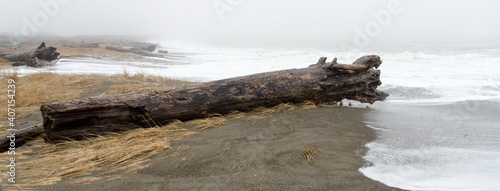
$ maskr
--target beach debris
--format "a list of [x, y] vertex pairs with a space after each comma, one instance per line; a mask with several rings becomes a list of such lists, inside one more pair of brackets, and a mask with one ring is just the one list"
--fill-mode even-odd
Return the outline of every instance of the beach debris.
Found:
[[14, 66], [25, 66], [23, 65], [34, 67], [38, 67], [55, 64], [59, 59], [60, 53], [55, 51], [57, 48], [51, 46], [47, 47], [46, 46], [44, 42], [43, 42], [35, 49], [17, 53], [15, 53], [4, 56], [4, 58], [11, 62], [15, 62], [11, 65]]
[[293, 126], [286, 122], [284, 122], [283, 125], [292, 131], [296, 131], [296, 130]]
[[309, 149], [304, 150], [302, 153], [302, 157], [308, 162], [312, 164], [315, 159], [320, 156], [319, 155], [318, 152], [320, 152], [324, 150], [321, 147], [317, 146], [316, 147]]
[[145, 51], [144, 49], [134, 47], [128, 48], [121, 47], [115, 46], [107, 46], [106, 49], [109, 50], [120, 52], [136, 54], [138, 55], [150, 57], [164, 58], [165, 55], [161, 53], [154, 53], [149, 51]]
[[245, 159], [241, 158], [236, 158], [235, 161], [235, 165], [233, 166], [239, 170], [243, 169], [241, 168], [247, 165], [247, 161]]
[[283, 103], [299, 103], [309, 100], [316, 103], [332, 101], [340, 101], [344, 99], [356, 100], [363, 103], [372, 103], [383, 100], [389, 95], [376, 89], [381, 84], [380, 77], [380, 71], [374, 68], [379, 66], [382, 62], [379, 56], [370, 55], [359, 58], [352, 64], [342, 64], [326, 62], [326, 58], [320, 58], [319, 62], [306, 68], [285, 70], [257, 74], [191, 85], [175, 89], [149, 91], [115, 95], [100, 96], [60, 102], [46, 103], [41, 106], [47, 142], [57, 142], [72, 139], [78, 140], [86, 137], [136, 128], [146, 128], [157, 125], [167, 124], [175, 120], [188, 120], [207, 117], [215, 113], [223, 115], [236, 111], [244, 112], [260, 107], [270, 107]]

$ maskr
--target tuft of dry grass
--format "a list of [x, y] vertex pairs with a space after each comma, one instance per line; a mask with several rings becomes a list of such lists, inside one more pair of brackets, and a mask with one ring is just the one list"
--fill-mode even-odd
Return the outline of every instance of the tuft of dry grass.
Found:
[[228, 119], [240, 119], [245, 117], [246, 115], [246, 113], [238, 111], [234, 111], [224, 116]]
[[315, 102], [308, 100], [304, 101], [302, 104], [302, 108], [306, 110], [314, 109], [319, 107]]
[[280, 104], [270, 108], [266, 107], [260, 107], [253, 110], [253, 112], [259, 113], [259, 115], [255, 115], [248, 117], [246, 119], [254, 124], [258, 121], [262, 119], [268, 118], [268, 117], [272, 116], [273, 113], [287, 111], [291, 111], [296, 109], [297, 107], [292, 103], [284, 103]]
[[224, 125], [224, 124], [227, 120], [228, 119], [224, 116], [219, 114], [213, 114], [208, 117], [204, 119], [198, 119], [187, 122], [187, 124], [191, 125], [196, 128], [199, 129], [203, 130], [205, 129], [217, 127]]
[[282, 103], [280, 104], [269, 108], [267, 107], [261, 107], [254, 109], [254, 112], [258, 112], [262, 114], [271, 114], [277, 112], [287, 111], [291, 111], [297, 108], [293, 103]]
[[234, 168], [237, 168], [239, 170], [243, 167], [247, 165], [247, 161], [245, 159], [241, 158], [237, 158], [236, 157], [235, 162]]
[[[174, 123], [167, 126], [133, 130], [119, 134], [117, 133], [112, 133], [82, 141], [72, 141], [61, 143], [54, 145], [40, 143], [30, 147], [25, 146], [19, 149], [16, 153], [16, 159], [21, 163], [16, 170], [19, 175], [20, 179], [16, 185], [22, 188], [26, 188], [54, 184], [63, 180], [71, 180], [70, 183], [89, 183], [96, 180], [116, 178], [133, 173], [148, 166], [147, 162], [151, 157], [164, 151], [170, 148], [170, 141], [167, 137], [167, 134], [190, 134], [189, 132], [183, 131], [177, 132], [172, 130], [180, 128], [178, 123]], [[0, 158], [6, 158], [7, 153], [1, 153]], [[6, 166], [2, 166], [2, 171], [7, 171]]]
[[285, 121], [283, 125], [292, 131], [296, 131], [296, 129], [290, 124], [286, 122]]
[[304, 150], [301, 155], [306, 161], [312, 164], [315, 159], [320, 156], [319, 155], [318, 152], [324, 151], [318, 146], [315, 147], [310, 149], [308, 149]]
[[186, 128], [183, 127], [185, 126], [183, 122], [179, 120], [177, 120], [169, 124], [169, 128], [165, 131], [169, 134], [167, 135], [173, 135], [175, 136], [170, 136], [168, 137], [169, 139], [174, 141], [179, 140], [181, 140], [191, 136], [197, 134], [197, 133]]

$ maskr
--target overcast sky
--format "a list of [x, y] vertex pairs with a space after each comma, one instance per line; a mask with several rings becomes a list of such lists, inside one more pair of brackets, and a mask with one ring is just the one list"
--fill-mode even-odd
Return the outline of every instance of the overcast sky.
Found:
[[429, 0], [407, 1], [375, 0], [202, 0], [123, 0], [119, 1], [85, 0], [5, 0], [1, 2], [0, 21], [0, 33], [28, 35], [47, 33], [64, 36], [83, 35], [138, 35], [154, 38], [183, 39], [206, 41], [280, 43], [284, 42], [295, 43], [320, 42], [331, 43], [345, 42], [353, 44], [363, 45], [367, 40], [372, 42], [417, 41], [427, 42], [482, 41], [500, 41], [500, 1], [494, 0]]

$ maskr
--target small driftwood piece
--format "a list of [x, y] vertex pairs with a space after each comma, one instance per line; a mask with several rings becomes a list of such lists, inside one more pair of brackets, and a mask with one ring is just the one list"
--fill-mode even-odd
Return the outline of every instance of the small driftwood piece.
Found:
[[44, 133], [45, 131], [42, 125], [43, 124], [40, 124], [35, 126], [17, 130], [15, 131], [11, 131], [8, 133], [1, 135], [0, 136], [0, 152], [3, 152], [15, 149], [15, 148], [20, 146], [30, 141], [35, 139]]
[[33, 50], [30, 50], [18, 53], [11, 54], [4, 56], [4, 58], [11, 62], [13, 62], [12, 66], [21, 66], [25, 65], [33, 67], [39, 67], [53, 64], [59, 60], [60, 53], [55, 51], [58, 48], [52, 47], [46, 47], [45, 43], [43, 41], [40, 46]]

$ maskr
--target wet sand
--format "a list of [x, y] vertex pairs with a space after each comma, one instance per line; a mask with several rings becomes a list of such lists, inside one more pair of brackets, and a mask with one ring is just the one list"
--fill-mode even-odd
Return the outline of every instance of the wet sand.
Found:
[[[197, 135], [178, 141], [173, 141], [171, 149], [153, 158], [149, 167], [145, 168], [134, 174], [122, 178], [109, 181], [99, 181], [84, 185], [69, 185], [63, 181], [59, 184], [36, 188], [35, 190], [86, 190], [105, 190], [109, 191], [138, 190], [146, 190], [150, 191], [161, 190], [398, 190], [386, 186], [363, 176], [358, 169], [367, 163], [361, 158], [366, 151], [365, 144], [374, 138], [374, 132], [363, 123], [363, 114], [370, 109], [330, 106], [326, 106], [310, 110], [299, 109], [274, 113], [269, 117], [262, 119], [254, 119], [251, 115], [262, 115], [251, 112], [243, 118], [229, 120], [222, 126], [205, 130], [199, 130]], [[308, 152], [312, 158], [309, 162], [303, 154]]]

